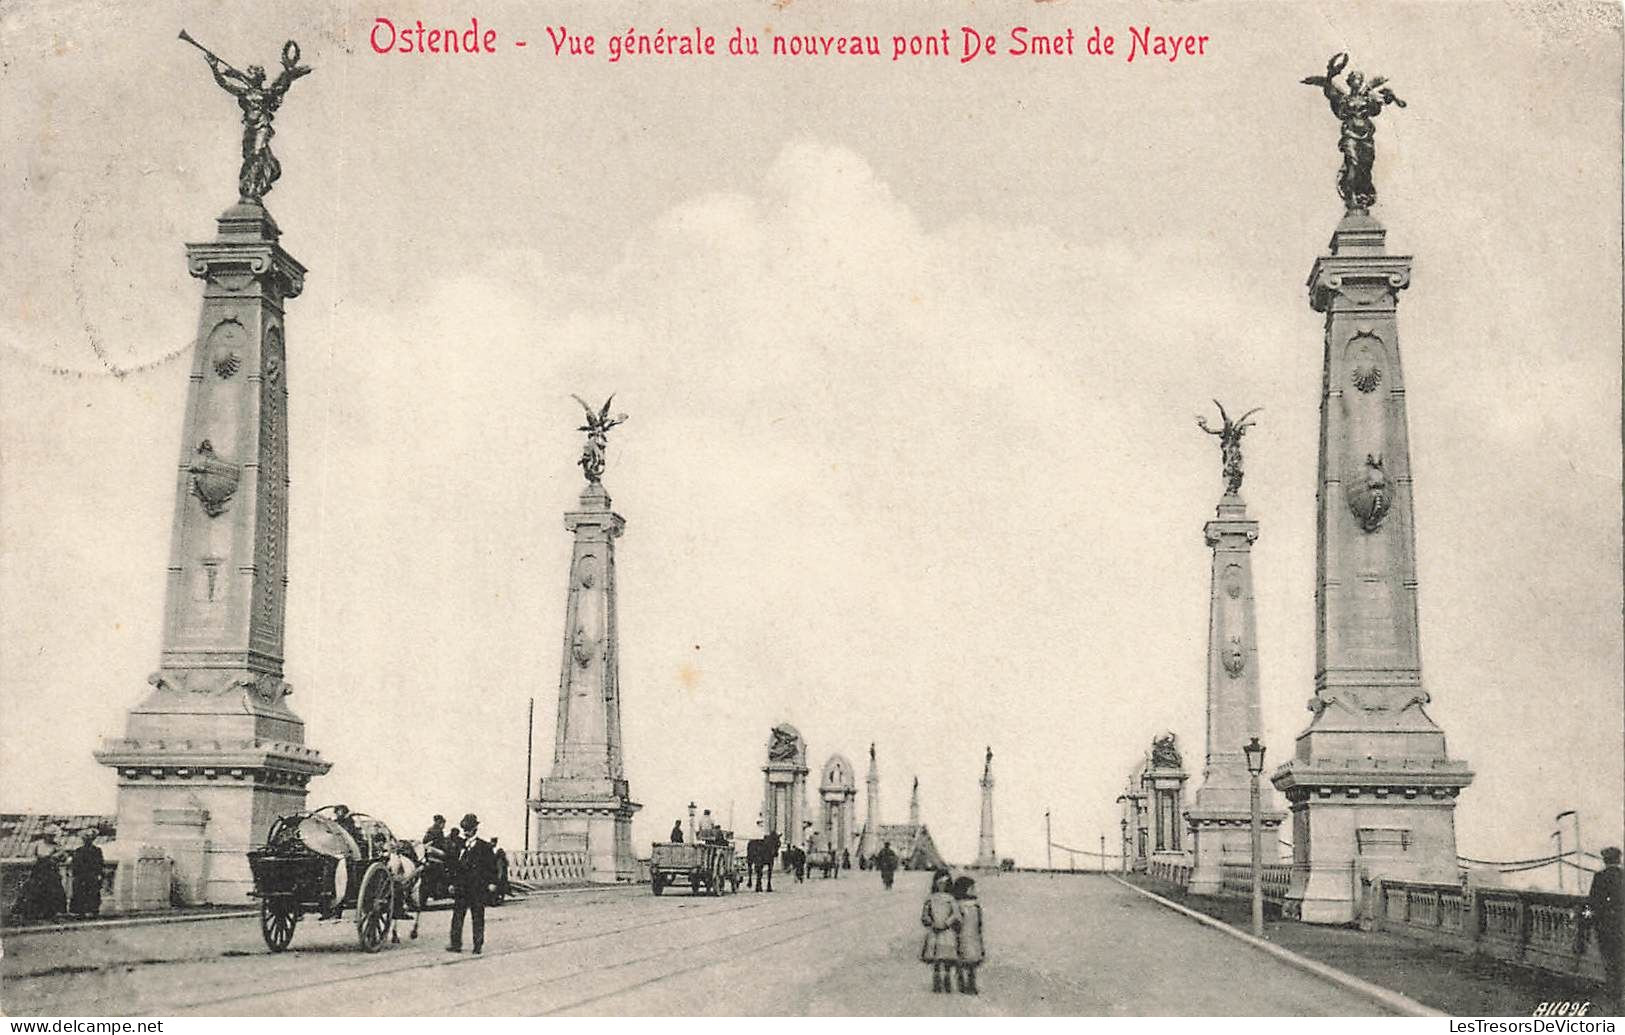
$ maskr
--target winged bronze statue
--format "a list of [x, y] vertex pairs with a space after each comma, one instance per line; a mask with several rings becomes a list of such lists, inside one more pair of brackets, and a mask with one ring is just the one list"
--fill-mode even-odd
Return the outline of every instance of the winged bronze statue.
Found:
[[577, 394], [572, 396], [585, 410], [585, 423], [577, 429], [586, 433], [587, 439], [579, 463], [589, 484], [599, 484], [604, 470], [608, 431], [629, 419], [625, 413], [610, 416], [610, 410], [613, 400], [613, 393], [597, 411]]
[[1337, 186], [1348, 213], [1367, 214], [1376, 201], [1377, 193], [1373, 181], [1375, 119], [1387, 104], [1402, 108], [1407, 106], [1387, 85], [1387, 77], [1377, 76], [1367, 82], [1364, 75], [1357, 71], [1348, 71], [1346, 88], [1336, 83], [1336, 77], [1346, 69], [1350, 58], [1346, 52], [1339, 52], [1328, 61], [1325, 75], [1306, 76], [1301, 82], [1321, 89], [1341, 127], [1339, 147], [1343, 160], [1337, 179]]
[[1245, 412], [1239, 419], [1232, 422], [1221, 403], [1213, 399], [1222, 420], [1222, 427], [1217, 430], [1211, 428], [1204, 417], [1199, 415], [1196, 419], [1197, 425], [1205, 432], [1219, 437], [1223, 464], [1223, 475], [1226, 485], [1226, 496], [1238, 496], [1244, 475], [1241, 441], [1247, 429], [1256, 424], [1248, 419], [1262, 410], [1262, 406]]

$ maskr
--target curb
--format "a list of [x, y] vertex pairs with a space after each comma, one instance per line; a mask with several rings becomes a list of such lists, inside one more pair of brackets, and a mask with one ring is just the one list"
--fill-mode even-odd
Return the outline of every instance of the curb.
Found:
[[1450, 1015], [1425, 1005], [1407, 996], [1356, 977], [1338, 969], [1300, 955], [1264, 939], [1259, 938], [1214, 918], [1113, 876], [1115, 882], [1166, 907], [1261, 950], [1300, 970], [1316, 975], [1345, 989], [1370, 999], [1404, 1016], [1417, 1017], [1445, 1017]]
[[[0, 932], [7, 940], [38, 934], [85, 930], [100, 930], [221, 920], [233, 920], [258, 917], [260, 912], [256, 909], [176, 914], [160, 914], [59, 923], [5, 929]], [[604, 884], [556, 888], [542, 888], [511, 897], [510, 902], [518, 905], [526, 900], [544, 896], [638, 888], [636, 884]]]

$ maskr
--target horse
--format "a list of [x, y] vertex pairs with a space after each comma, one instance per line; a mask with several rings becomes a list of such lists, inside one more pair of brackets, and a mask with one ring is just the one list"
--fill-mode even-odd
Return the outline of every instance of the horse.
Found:
[[[423, 881], [428, 867], [419, 862], [415, 846], [410, 842], [397, 841], [391, 846], [386, 863], [395, 892], [397, 906], [403, 905], [411, 909], [413, 921], [409, 934], [410, 939], [418, 939], [421, 914], [427, 901]], [[394, 914], [400, 912], [399, 907], [392, 912], [390, 931], [392, 944], [398, 944], [400, 940], [396, 931]]]
[[763, 838], [748, 840], [746, 848], [746, 855], [749, 879], [754, 881], [754, 891], [759, 892], [763, 891], [762, 882], [764, 872], [766, 876], [766, 891], [772, 892], [772, 870], [779, 853], [780, 835], [775, 831]]

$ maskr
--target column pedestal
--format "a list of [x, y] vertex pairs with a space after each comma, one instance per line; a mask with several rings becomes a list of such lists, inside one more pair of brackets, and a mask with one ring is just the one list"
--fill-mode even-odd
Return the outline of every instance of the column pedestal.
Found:
[[262, 205], [239, 203], [220, 216], [216, 240], [187, 246], [189, 270], [206, 283], [187, 399], [177, 476], [160, 669], [148, 678], [153, 690], [129, 712], [124, 736], [105, 739], [94, 758], [118, 773], [117, 855], [135, 859], [147, 845], [161, 848], [173, 858], [176, 884], [187, 904], [246, 904], [252, 883], [245, 852], [261, 843], [275, 818], [305, 809], [307, 781], [331, 767], [304, 743], [304, 724], [284, 702], [292, 690], [282, 679], [288, 544], [287, 364], [283, 303], [302, 291], [304, 268], [278, 245], [279, 230]]

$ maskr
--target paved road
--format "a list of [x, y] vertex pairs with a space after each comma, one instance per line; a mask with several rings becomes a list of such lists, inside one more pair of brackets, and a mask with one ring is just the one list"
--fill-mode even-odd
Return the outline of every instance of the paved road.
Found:
[[482, 957], [444, 953], [449, 913], [426, 913], [422, 939], [369, 955], [358, 951], [350, 923], [301, 923], [289, 952], [271, 956], [260, 940], [256, 921], [243, 919], [7, 936], [0, 968], [0, 1004], [9, 1015], [537, 1015], [541, 1014], [856, 1015], [1375, 1015], [1377, 1006], [1162, 907], [1103, 877], [992, 874], [981, 881], [990, 959], [980, 973], [981, 997], [931, 994], [929, 969], [916, 960], [925, 875], [904, 874], [888, 895], [870, 875], [778, 885], [776, 893], [693, 898], [626, 888], [546, 896], [488, 911], [487, 953]]

